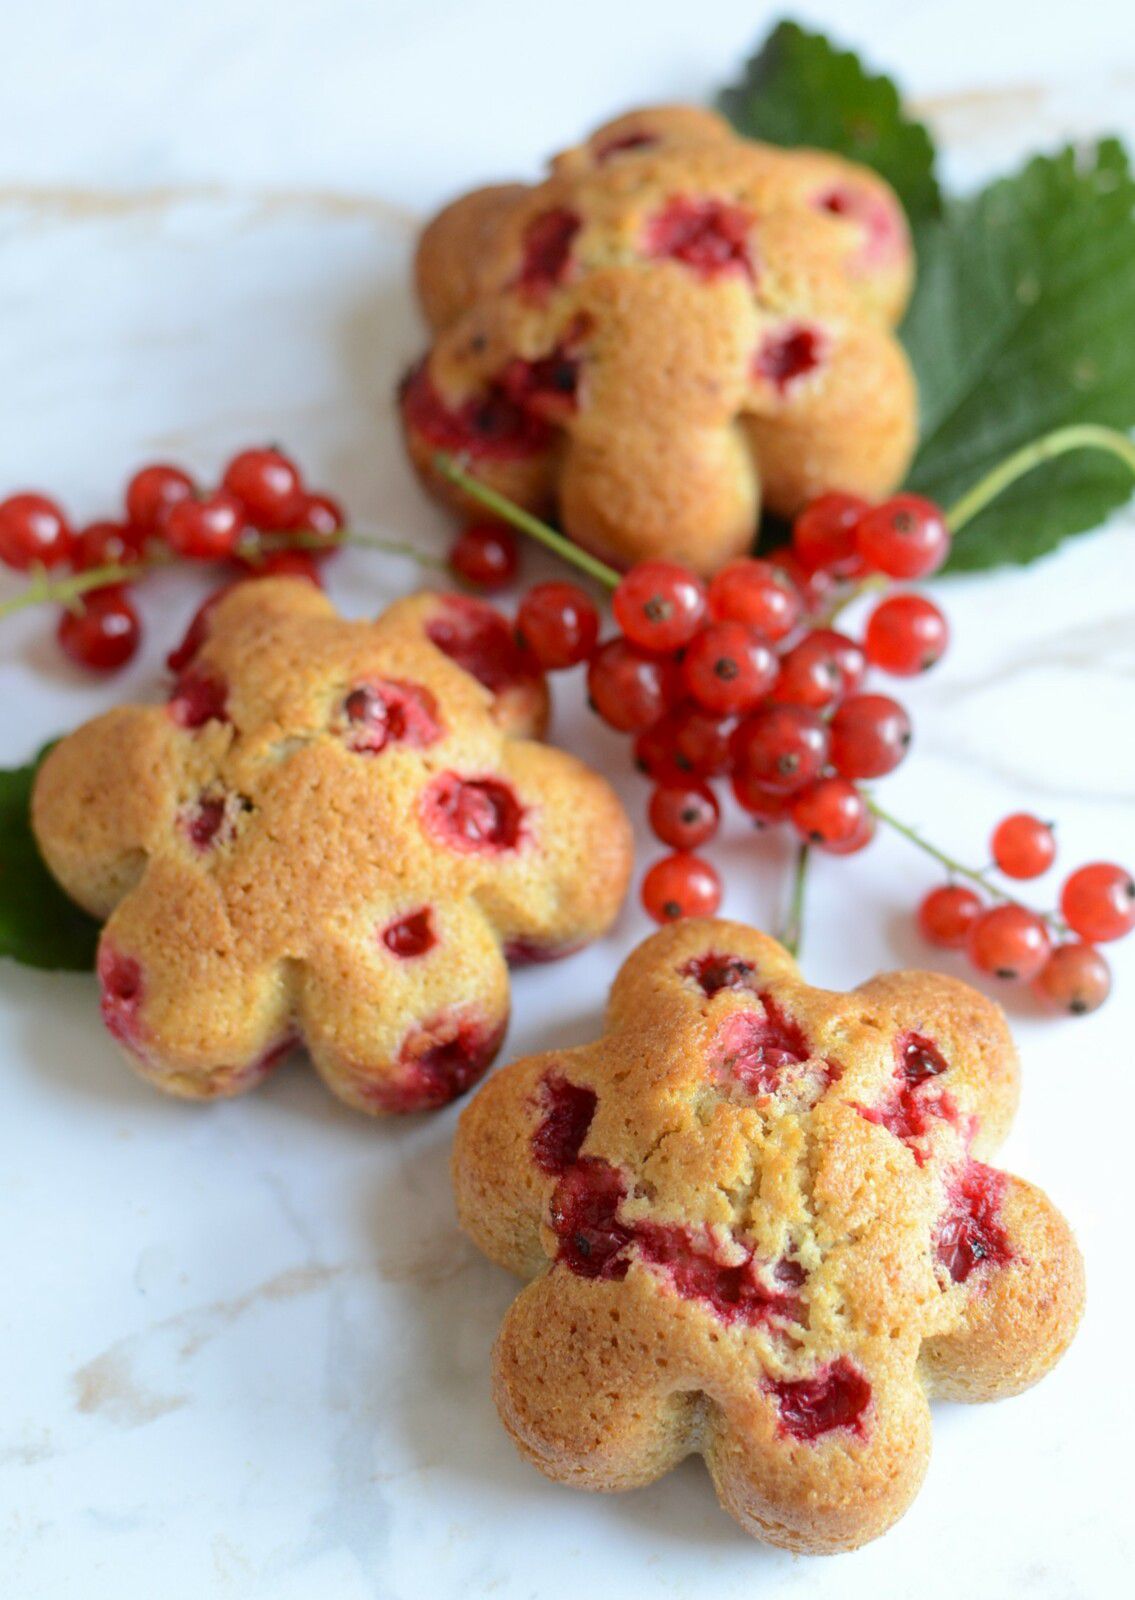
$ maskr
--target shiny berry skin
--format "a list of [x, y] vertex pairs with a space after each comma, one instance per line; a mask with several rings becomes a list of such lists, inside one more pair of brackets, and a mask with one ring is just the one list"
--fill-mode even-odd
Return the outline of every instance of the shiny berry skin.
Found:
[[730, 562], [711, 579], [708, 592], [709, 613], [714, 620], [742, 623], [773, 644], [788, 635], [800, 622], [804, 609], [804, 601], [798, 589], [784, 570], [765, 560], [742, 558]]
[[563, 581], [550, 581], [533, 586], [521, 600], [517, 617], [517, 634], [522, 645], [532, 652], [541, 668], [546, 671], [565, 670], [588, 658], [595, 647], [600, 624], [598, 610], [588, 594], [577, 585]]
[[28, 492], [14, 495], [0, 503], [0, 563], [14, 570], [25, 571], [37, 566], [49, 568], [61, 565], [71, 558], [73, 543], [73, 535], [66, 518], [55, 502], [40, 494]]
[[621, 732], [639, 732], [657, 722], [676, 701], [680, 692], [680, 682], [675, 663], [640, 650], [622, 637], [616, 637], [601, 645], [592, 656], [588, 668], [588, 693], [591, 705], [604, 722]]
[[1056, 842], [1052, 827], [1039, 818], [1027, 813], [1014, 813], [1001, 820], [995, 828], [991, 841], [991, 853], [996, 864], [1004, 874], [1015, 879], [1031, 879], [1044, 873], [1053, 863], [1056, 853]]
[[858, 522], [855, 532], [856, 546], [865, 567], [905, 581], [922, 578], [940, 569], [949, 552], [951, 536], [940, 507], [917, 495], [900, 494], [869, 510]]
[[855, 785], [840, 777], [820, 778], [793, 796], [790, 819], [804, 840], [834, 854], [852, 853], [866, 845], [873, 835], [873, 820], [866, 801]]
[[720, 817], [718, 802], [712, 790], [704, 784], [695, 783], [682, 787], [661, 786], [655, 789], [650, 801], [648, 815], [652, 831], [664, 843], [679, 851], [690, 851], [712, 838], [717, 833]]
[[614, 592], [612, 604], [615, 620], [627, 638], [641, 649], [668, 654], [687, 644], [698, 630], [706, 611], [706, 590], [700, 579], [690, 570], [678, 563], [662, 560], [645, 560], [632, 567], [620, 581]]
[[191, 477], [181, 469], [168, 463], [155, 463], [141, 469], [132, 476], [127, 485], [125, 503], [128, 520], [131, 526], [143, 535], [155, 536], [161, 533], [167, 516], [174, 505], [195, 495], [196, 487]]
[[285, 576], [302, 578], [322, 589], [323, 582], [319, 566], [319, 552], [298, 548], [285, 548], [268, 552], [254, 563], [246, 563], [249, 577], [260, 578], [275, 576]]
[[867, 502], [855, 496], [839, 492], [830, 492], [820, 496], [801, 511], [794, 521], [792, 532], [792, 550], [808, 572], [824, 571], [834, 576], [845, 577], [855, 575], [861, 568], [862, 562], [857, 549], [856, 530], [863, 516], [871, 509]]
[[968, 935], [966, 948], [970, 959], [979, 970], [1005, 980], [1030, 981], [1041, 971], [1050, 954], [1051, 940], [1044, 922], [1034, 913], [1017, 904], [1000, 904], [981, 913], [975, 920]]
[[720, 776], [729, 771], [732, 760], [731, 739], [737, 725], [736, 717], [715, 715], [688, 701], [678, 706], [672, 714], [671, 734], [673, 755], [679, 765], [703, 778]]
[[187, 499], [177, 502], [167, 514], [163, 530], [164, 536], [170, 547], [186, 559], [205, 561], [221, 560], [233, 556], [239, 539], [247, 525], [243, 504], [231, 493], [223, 489], [201, 499]]
[[289, 458], [274, 448], [254, 448], [240, 453], [229, 462], [222, 477], [222, 487], [242, 505], [249, 523], [262, 530], [279, 530], [294, 529], [304, 512], [305, 492], [299, 470]]
[[831, 629], [814, 629], [782, 658], [773, 696], [776, 701], [802, 705], [813, 710], [822, 710], [833, 706], [857, 689], [866, 669], [866, 660], [862, 649], [848, 636]]
[[658, 721], [636, 735], [634, 742], [634, 760], [637, 770], [661, 785], [683, 786], [696, 776], [692, 765], [675, 747], [675, 729], [683, 708], [679, 707], [669, 711]]
[[733, 737], [732, 747], [735, 769], [746, 783], [780, 795], [791, 794], [818, 778], [827, 760], [829, 743], [828, 728], [815, 713], [798, 705], [769, 705], [759, 708], [741, 722]]
[[1043, 1001], [1071, 1015], [1085, 1015], [1097, 1009], [1108, 999], [1111, 987], [1111, 972], [1108, 962], [1092, 945], [1075, 941], [1056, 946], [1033, 982], [1033, 990]]
[[1135, 881], [1127, 869], [1112, 863], [1097, 862], [1083, 866], [1071, 874], [1064, 884], [1061, 895], [1061, 910], [1067, 923], [1082, 939], [1092, 942], [1107, 942], [1124, 936], [1135, 927]]
[[741, 714], [755, 707], [771, 688], [777, 677], [777, 661], [769, 647], [744, 625], [736, 622], [717, 622], [705, 626], [687, 647], [682, 662], [682, 676], [687, 692], [703, 709], [720, 714]]
[[911, 741], [911, 724], [905, 709], [896, 701], [887, 696], [872, 694], [851, 695], [837, 708], [830, 725], [830, 756], [832, 764], [843, 777], [859, 780], [881, 777], [895, 769], [907, 754]]
[[949, 625], [941, 609], [927, 598], [916, 594], [900, 594], [883, 600], [870, 615], [865, 631], [864, 648], [869, 663], [894, 676], [914, 676], [931, 668], [941, 659], [949, 643]]
[[918, 924], [923, 935], [930, 943], [943, 948], [962, 948], [966, 944], [971, 928], [984, 909], [984, 903], [974, 890], [960, 885], [946, 884], [932, 890], [923, 898], [918, 911]]
[[321, 493], [310, 493], [305, 495], [294, 531], [316, 536], [333, 548], [338, 542], [338, 536], [345, 525], [345, 514], [339, 502], [331, 496]]
[[122, 588], [113, 586], [88, 592], [81, 600], [82, 611], [64, 610], [57, 625], [57, 638], [62, 649], [76, 664], [93, 671], [112, 671], [124, 665], [136, 653], [141, 637], [141, 625], [136, 611]]
[[838, 581], [821, 568], [811, 573], [789, 547], [777, 551], [772, 558], [773, 564], [793, 586], [801, 597], [804, 617], [815, 615], [830, 601]]
[[76, 535], [71, 557], [72, 568], [78, 573], [105, 566], [129, 566], [139, 561], [142, 537], [134, 527], [107, 521], [91, 523]]
[[654, 863], [644, 877], [641, 892], [644, 908], [655, 921], [665, 924], [684, 917], [711, 916], [719, 909], [722, 893], [720, 881], [714, 868], [700, 857], [684, 852], [677, 852]]
[[737, 803], [752, 817], [755, 824], [761, 828], [790, 821], [792, 796], [776, 794], [761, 785], [753, 783], [742, 769], [732, 773], [731, 784]]
[[513, 582], [519, 569], [520, 555], [517, 541], [511, 530], [498, 523], [472, 523], [463, 528], [449, 551], [448, 564], [452, 572], [470, 586], [486, 593], [499, 591]]

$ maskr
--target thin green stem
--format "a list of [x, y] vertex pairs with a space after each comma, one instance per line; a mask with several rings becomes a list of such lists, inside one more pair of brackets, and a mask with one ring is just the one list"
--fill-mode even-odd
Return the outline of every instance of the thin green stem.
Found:
[[1096, 449], [1112, 455], [1123, 461], [1135, 476], [1135, 441], [1118, 430], [1095, 424], [1077, 424], [1055, 430], [1016, 451], [988, 473], [947, 511], [946, 520], [955, 536], [998, 496], [1020, 478], [1037, 467], [1066, 453], [1080, 449]]
[[498, 518], [525, 533], [609, 589], [614, 589], [620, 581], [620, 573], [578, 546], [544, 522], [472, 476], [452, 456], [439, 452], [433, 458], [434, 469], [469, 497], [493, 512]]
[[806, 883], [811, 854], [810, 846], [802, 841], [796, 851], [788, 912], [780, 936], [780, 941], [793, 957], [798, 957], [802, 941], [803, 931]]
[[52, 602], [70, 606], [88, 592], [100, 588], [131, 581], [137, 577], [140, 571], [157, 564], [148, 562], [129, 565], [114, 564], [91, 569], [54, 581], [41, 569], [20, 593], [8, 600], [0, 603], [0, 620], [36, 604]]

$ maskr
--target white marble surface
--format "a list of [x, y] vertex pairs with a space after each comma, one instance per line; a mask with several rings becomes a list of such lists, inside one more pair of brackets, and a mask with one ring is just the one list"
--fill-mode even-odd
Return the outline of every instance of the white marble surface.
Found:
[[[0, 1592], [9, 1600], [410, 1600], [457, 1597], [870, 1595], [1103, 1600], [1130, 1574], [1130, 1230], [1121, 1175], [1130, 1162], [1135, 960], [1119, 949], [1117, 995], [1099, 1016], [1072, 1025], [1015, 1007], [1027, 1085], [1006, 1162], [1049, 1188], [1080, 1229], [1089, 1267], [1089, 1314], [1073, 1351], [1042, 1388], [998, 1408], [937, 1407], [935, 1458], [919, 1501], [886, 1539], [851, 1557], [799, 1561], [750, 1544], [717, 1509], [697, 1460], [651, 1490], [607, 1500], [554, 1489], [517, 1460], [496, 1422], [487, 1391], [487, 1352], [513, 1286], [456, 1234], [445, 1171], [453, 1111], [425, 1123], [373, 1126], [334, 1103], [297, 1061], [250, 1100], [203, 1110], [164, 1101], [130, 1075], [97, 1025], [91, 980], [0, 970], [0, 1284], [5, 1379], [0, 1407]], [[415, 213], [469, 181], [533, 169], [545, 150], [634, 98], [706, 94], [776, 14], [762, 3], [573, 5], [387, 0], [204, 0], [192, 7], [42, 0], [7, 14], [0, 66], [0, 291], [5, 359], [0, 395], [0, 487], [42, 482], [86, 517], [101, 514], [134, 462], [170, 452], [209, 472], [229, 448], [266, 435], [291, 443], [313, 476], [343, 492], [359, 524], [441, 545], [443, 526], [401, 466], [388, 406], [391, 382], [420, 339], [404, 283]], [[886, 789], [895, 808], [974, 857], [994, 816], [1019, 803], [1058, 814], [1067, 857], [1132, 856], [1133, 519], [1128, 516], [1029, 571], [941, 583], [957, 642], [943, 668], [910, 691], [919, 749]], [[949, 140], [949, 172], [963, 183], [1061, 135], [1115, 126], [1135, 137], [1135, 51], [1122, 4], [1082, 3], [1073, 15], [1033, 5], [849, 0], [826, 18], [901, 70]], [[885, 965], [924, 959], [907, 912], [932, 875], [901, 841], [888, 838], [854, 861], [817, 867], [804, 958], [816, 981], [844, 986]], [[121, 694], [155, 691], [165, 643], [193, 604], [193, 584], [166, 577], [143, 596], [150, 643], [124, 683], [95, 688], [60, 665], [41, 616], [5, 625], [0, 643], [0, 762], [8, 764]], [[595, 1030], [610, 967], [647, 930], [633, 905], [605, 944], [563, 968], [519, 974], [509, 1051], [582, 1040]], [[785, 863], [736, 826], [726, 847], [729, 914], [775, 923]], [[353, 554], [336, 566], [331, 591], [352, 614], [372, 611], [415, 582], [410, 564]], [[573, 683], [560, 694], [558, 736], [621, 773], [626, 751], [584, 714]], [[638, 812], [646, 791], [629, 776], [623, 789]]]

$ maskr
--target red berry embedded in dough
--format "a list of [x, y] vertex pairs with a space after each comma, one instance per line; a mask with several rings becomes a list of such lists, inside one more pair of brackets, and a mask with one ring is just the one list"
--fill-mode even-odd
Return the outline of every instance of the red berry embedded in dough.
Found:
[[926, 1161], [926, 1151], [919, 1143], [937, 1121], [957, 1122], [957, 1110], [952, 1097], [934, 1081], [948, 1071], [948, 1064], [935, 1043], [921, 1034], [907, 1033], [896, 1038], [894, 1046], [895, 1060], [893, 1083], [884, 1098], [874, 1108], [857, 1104], [856, 1109], [866, 1120], [882, 1127], [911, 1148], [917, 1162], [921, 1165]]
[[594, 157], [597, 164], [603, 164], [619, 155], [654, 147], [659, 143], [657, 135], [644, 131], [640, 131], [616, 137], [597, 147], [594, 152]]
[[856, 544], [855, 531], [860, 519], [870, 508], [867, 502], [853, 495], [833, 491], [820, 496], [804, 508], [794, 520], [792, 534], [792, 550], [807, 572], [824, 572], [837, 577], [854, 576], [862, 567]]
[[895, 676], [912, 676], [928, 670], [943, 656], [949, 641], [949, 625], [943, 612], [931, 601], [917, 594], [899, 594], [884, 600], [875, 608], [867, 622], [863, 647], [870, 663]]
[[771, 689], [777, 678], [777, 661], [767, 644], [743, 624], [735, 622], [715, 622], [703, 627], [686, 648], [681, 667], [686, 692], [704, 709], [712, 713], [741, 715], [754, 708]]
[[665, 923], [688, 917], [712, 916], [719, 907], [722, 893], [720, 880], [714, 868], [700, 857], [686, 852], [677, 852], [654, 863], [645, 875], [641, 891], [644, 908], [656, 922]]
[[72, 557], [73, 535], [65, 515], [56, 503], [45, 496], [30, 492], [13, 495], [0, 503], [0, 563], [18, 571], [26, 571], [37, 566], [49, 568], [66, 563]]
[[1061, 909], [1065, 919], [1074, 932], [1084, 939], [1093, 942], [1107, 942], [1124, 936], [1135, 927], [1135, 880], [1126, 868], [1112, 863], [1096, 862], [1078, 868], [1066, 881], [1061, 892]]
[[638, 562], [620, 581], [614, 592], [613, 609], [616, 622], [630, 641], [641, 648], [658, 653], [672, 652], [687, 644], [697, 631], [706, 611], [706, 590], [700, 579], [689, 569], [676, 562], [660, 560]]
[[857, 780], [877, 778], [894, 770], [907, 754], [912, 738], [910, 721], [905, 709], [890, 697], [873, 694], [859, 694], [848, 697], [836, 710], [830, 725], [830, 756], [832, 764], [841, 776]]
[[216, 561], [231, 557], [236, 551], [237, 543], [247, 526], [244, 505], [230, 492], [223, 489], [201, 499], [183, 499], [173, 505], [166, 516], [162, 531], [164, 538], [175, 552], [189, 560]]
[[940, 508], [924, 498], [908, 494], [900, 494], [867, 511], [857, 524], [855, 532], [856, 548], [865, 566], [895, 578], [909, 580], [927, 576], [937, 570], [945, 561], [950, 549], [950, 533]]
[[466, 853], [500, 852], [517, 848], [523, 837], [525, 811], [511, 786], [495, 778], [464, 779], [453, 773], [444, 773], [433, 780], [422, 799], [422, 819], [427, 832], [450, 848]]
[[972, 1160], [951, 1185], [946, 1213], [939, 1223], [935, 1244], [937, 1258], [955, 1283], [963, 1283], [982, 1265], [1003, 1266], [1012, 1258], [1011, 1245], [1001, 1219], [1001, 1209], [1008, 1184], [1006, 1174]]
[[190, 843], [198, 850], [203, 851], [224, 842], [229, 812], [224, 796], [203, 794], [184, 816], [184, 827]]
[[1056, 842], [1052, 826], [1029, 813], [1013, 813], [1000, 821], [992, 834], [991, 853], [996, 864], [1007, 876], [1017, 879], [1030, 879], [1044, 873], [1053, 863], [1056, 853]]
[[775, 1401], [778, 1413], [778, 1433], [809, 1443], [831, 1431], [845, 1429], [862, 1435], [865, 1429], [864, 1416], [871, 1403], [872, 1391], [868, 1378], [846, 1357], [841, 1356], [810, 1378], [794, 1380], [770, 1380], [764, 1385]]
[[809, 1059], [810, 1051], [803, 1031], [797, 1023], [786, 1015], [769, 995], [761, 994], [762, 1012], [732, 1012], [720, 1026], [714, 1040], [712, 1062], [718, 1072], [750, 1094], [763, 1095], [774, 1093], [780, 1086], [785, 1069]]
[[425, 625], [426, 635], [439, 650], [495, 694], [519, 685], [534, 683], [540, 675], [535, 662], [518, 644], [505, 618], [490, 604], [470, 597], [447, 595], [440, 598], [437, 612], [430, 616]]
[[754, 218], [741, 206], [713, 198], [698, 199], [676, 195], [646, 223], [643, 248], [650, 257], [674, 259], [706, 278], [730, 272], [739, 272], [751, 279], [757, 277], [749, 243]]
[[715, 574], [708, 588], [709, 613], [715, 621], [741, 622], [770, 643], [776, 643], [789, 634], [798, 624], [803, 614], [804, 604], [800, 591], [784, 569], [762, 559], [738, 558], [728, 563]]
[[262, 530], [282, 530], [295, 528], [304, 514], [306, 495], [299, 470], [291, 459], [275, 448], [257, 448], [241, 452], [228, 463], [222, 479], [223, 486], [242, 506], [249, 523]]
[[736, 955], [711, 951], [702, 956], [691, 958], [680, 970], [682, 976], [696, 983], [708, 999], [723, 991], [757, 993], [754, 964]]
[[448, 561], [454, 574], [472, 586], [486, 592], [492, 592], [507, 587], [516, 577], [520, 563], [520, 555], [516, 539], [509, 528], [493, 523], [468, 524], [458, 536], [450, 550]]
[[343, 703], [343, 712], [348, 726], [350, 748], [362, 754], [378, 754], [390, 744], [403, 744], [413, 748], [424, 748], [437, 740], [442, 732], [436, 702], [431, 692], [420, 685], [396, 680], [374, 680], [350, 690]]
[[578, 1159], [597, 1107], [597, 1095], [592, 1089], [573, 1083], [555, 1072], [545, 1075], [540, 1087], [540, 1102], [544, 1112], [532, 1139], [533, 1159], [542, 1172], [561, 1177]]
[[927, 894], [919, 906], [918, 919], [920, 930], [929, 942], [942, 948], [962, 948], [966, 944], [971, 928], [984, 909], [984, 903], [975, 891], [964, 886], [947, 884], [937, 887]]
[[78, 609], [62, 611], [57, 627], [58, 641], [65, 654], [78, 665], [93, 671], [113, 671], [126, 664], [135, 654], [140, 644], [142, 631], [139, 616], [122, 587], [114, 586], [88, 592], [76, 602]]
[[483, 391], [451, 406], [440, 396], [424, 363], [413, 369], [401, 385], [400, 402], [406, 427], [436, 449], [465, 452], [473, 457], [498, 460], [520, 460], [542, 453], [552, 442], [553, 430], [549, 423], [516, 402], [500, 382], [489, 384]]
[[572, 245], [582, 225], [582, 218], [565, 208], [556, 208], [535, 216], [526, 226], [522, 242], [523, 258], [517, 281], [520, 287], [536, 297], [542, 297], [566, 280], [570, 269]]
[[1029, 981], [1039, 973], [1047, 960], [1051, 949], [1050, 935], [1042, 919], [1024, 907], [1013, 904], [1002, 904], [985, 911], [975, 920], [966, 943], [971, 962], [981, 971], [1005, 980]]
[[620, 636], [601, 644], [590, 660], [587, 679], [590, 704], [605, 723], [621, 732], [639, 732], [657, 722], [678, 700], [681, 688], [680, 672], [673, 661], [643, 651]]
[[742, 1261], [725, 1263], [716, 1258], [713, 1239], [698, 1240], [688, 1228], [642, 1221], [634, 1227], [633, 1243], [640, 1259], [652, 1266], [679, 1297], [704, 1303], [726, 1324], [741, 1323], [752, 1326], [776, 1319], [795, 1321], [801, 1317], [801, 1302], [795, 1291], [803, 1280], [803, 1272], [795, 1262], [782, 1262], [768, 1274], [750, 1251]]
[[677, 850], [691, 851], [714, 837], [719, 826], [720, 812], [716, 797], [708, 786], [696, 783], [680, 787], [663, 786], [655, 789], [649, 804], [649, 821], [653, 832], [664, 843]]
[[755, 376], [770, 383], [780, 395], [787, 394], [803, 379], [817, 371], [823, 364], [827, 356], [828, 340], [822, 329], [805, 324], [790, 324], [765, 336], [758, 347], [754, 362]]
[[521, 600], [517, 615], [517, 636], [523, 648], [530, 651], [544, 671], [554, 671], [567, 669], [588, 658], [598, 641], [599, 613], [591, 598], [577, 585], [562, 581], [549, 581], [532, 587]]
[[426, 954], [437, 944], [438, 940], [433, 925], [430, 909], [426, 907], [403, 915], [393, 920], [383, 928], [381, 935], [382, 942], [392, 955], [402, 960], [411, 960]]
[[169, 714], [176, 724], [190, 730], [202, 727], [210, 720], [228, 721], [227, 706], [227, 686], [221, 678], [187, 669], [179, 678], [172, 692], [168, 705]]
[[829, 741], [827, 726], [816, 713], [797, 705], [763, 705], [741, 722], [733, 735], [732, 750], [735, 774], [743, 786], [751, 785], [777, 795], [791, 794], [813, 781], [820, 775], [827, 761]]
[[599, 1158], [585, 1157], [575, 1162], [558, 1182], [549, 1207], [549, 1223], [558, 1240], [557, 1261], [579, 1276], [610, 1281], [623, 1280], [629, 1267], [629, 1247], [633, 1239], [633, 1229], [619, 1220], [617, 1213], [626, 1194], [626, 1186], [620, 1172]]
[[1111, 987], [1111, 971], [1106, 959], [1091, 945], [1072, 940], [1056, 947], [1033, 982], [1034, 992], [1046, 1003], [1071, 1015], [1085, 1015], [1097, 1009], [1107, 1000]]
[[140, 469], [129, 481], [124, 499], [129, 524], [143, 536], [158, 536], [163, 531], [166, 518], [174, 505], [195, 495], [196, 487], [192, 478], [180, 468], [167, 463], [155, 463]]
[[467, 1091], [484, 1073], [498, 1051], [504, 1035], [507, 1019], [493, 1022], [461, 1010], [441, 1014], [410, 1030], [399, 1054], [399, 1075], [394, 1081], [373, 1085], [366, 1093], [376, 1106], [387, 1112], [406, 1113], [435, 1109]]
[[100, 1006], [103, 1020], [108, 1030], [118, 1042], [136, 1050], [141, 1042], [140, 1010], [144, 995], [142, 968], [137, 960], [120, 952], [104, 938], [98, 951], [97, 970], [101, 993]]

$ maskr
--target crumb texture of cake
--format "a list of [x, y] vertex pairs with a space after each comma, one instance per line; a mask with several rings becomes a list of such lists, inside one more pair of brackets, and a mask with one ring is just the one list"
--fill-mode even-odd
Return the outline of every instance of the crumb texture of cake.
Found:
[[845, 994], [808, 987], [788, 953], [771, 938], [734, 922], [696, 919], [667, 927], [634, 950], [613, 982], [605, 1035], [593, 1044], [522, 1059], [495, 1073], [462, 1112], [452, 1162], [461, 1224], [488, 1257], [530, 1281], [508, 1311], [493, 1351], [493, 1389], [502, 1421], [521, 1453], [554, 1480], [605, 1492], [647, 1484], [694, 1451], [704, 1455], [722, 1504], [753, 1537], [799, 1552], [852, 1550], [884, 1532], [909, 1506], [923, 1478], [930, 1450], [930, 1399], [990, 1400], [1016, 1394], [1046, 1374], [1071, 1341], [1083, 1306], [1082, 1260], [1067, 1223], [1039, 1189], [989, 1164], [1017, 1106], [1018, 1061], [1001, 1009], [965, 984], [928, 971], [884, 974]]
[[551, 959], [599, 936], [612, 924], [628, 885], [632, 848], [629, 822], [608, 783], [570, 755], [537, 742], [548, 715], [546, 685], [516, 648], [504, 617], [482, 602], [426, 592], [398, 601], [375, 621], [345, 621], [310, 582], [273, 577], [233, 586], [196, 626], [166, 706], [119, 706], [60, 741], [43, 764], [33, 794], [33, 827], [47, 865], [70, 896], [105, 923], [97, 952], [103, 1019], [135, 1068], [161, 1089], [196, 1100], [238, 1094], [255, 1085], [297, 1044], [303, 1044], [332, 1091], [370, 1114], [430, 1109], [461, 1094], [483, 1073], [500, 1046], [509, 1018], [509, 961]]
[[916, 443], [917, 401], [913, 376], [894, 331], [910, 297], [915, 263], [905, 215], [891, 187], [869, 169], [824, 152], [768, 146], [739, 137], [714, 113], [686, 105], [634, 111], [597, 130], [585, 143], [554, 158], [544, 182], [483, 188], [456, 200], [428, 224], [419, 243], [415, 278], [433, 344], [401, 386], [401, 414], [409, 454], [428, 489], [463, 509], [465, 502], [432, 466], [437, 451], [458, 452], [480, 479], [533, 511], [555, 517], [574, 540], [621, 568], [646, 557], [669, 556], [708, 574], [750, 546], [762, 506], [787, 517], [827, 489], [880, 498], [902, 481]]

